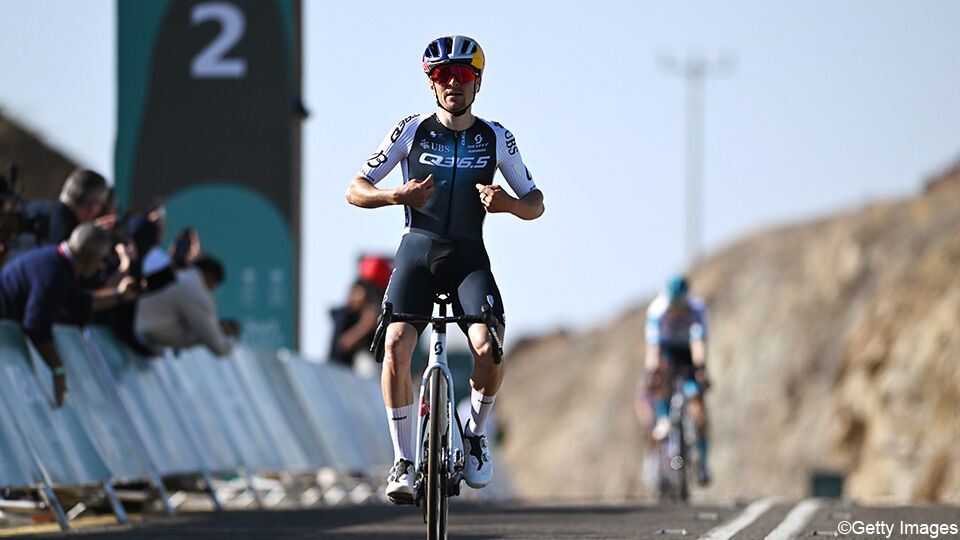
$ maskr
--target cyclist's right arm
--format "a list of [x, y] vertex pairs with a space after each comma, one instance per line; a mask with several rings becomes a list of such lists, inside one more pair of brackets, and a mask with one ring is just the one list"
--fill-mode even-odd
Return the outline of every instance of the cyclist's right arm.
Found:
[[389, 205], [404, 205], [416, 207], [423, 207], [434, 191], [433, 174], [428, 175], [424, 180], [412, 179], [396, 189], [378, 189], [368, 178], [358, 174], [351, 183], [346, 194], [347, 199], [349, 203], [362, 208], [376, 208]]
[[645, 330], [645, 339], [647, 346], [645, 358], [645, 371], [648, 373], [655, 371], [659, 366], [660, 356], [660, 321], [664, 311], [664, 301], [658, 296], [649, 306], [647, 312]]
[[412, 115], [403, 119], [386, 135], [377, 149], [364, 163], [359, 172], [350, 183], [346, 195], [348, 203], [365, 208], [375, 208], [390, 205], [403, 204], [413, 206], [423, 206], [433, 190], [433, 184], [431, 176], [422, 180], [412, 179], [396, 189], [378, 189], [375, 185], [390, 173], [396, 165], [408, 156], [420, 121], [419, 115]]

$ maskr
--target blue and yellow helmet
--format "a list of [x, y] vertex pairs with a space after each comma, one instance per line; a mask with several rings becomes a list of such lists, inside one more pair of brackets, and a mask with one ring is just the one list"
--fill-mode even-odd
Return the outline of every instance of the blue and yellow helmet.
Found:
[[460, 35], [454, 35], [437, 38], [428, 44], [423, 55], [423, 71], [429, 76], [436, 68], [446, 65], [463, 65], [471, 67], [480, 76], [485, 66], [485, 56], [479, 44], [471, 38]]

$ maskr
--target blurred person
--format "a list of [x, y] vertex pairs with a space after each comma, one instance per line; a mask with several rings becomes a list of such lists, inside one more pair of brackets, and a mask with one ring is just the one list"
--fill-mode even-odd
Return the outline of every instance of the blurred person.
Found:
[[180, 233], [171, 245], [168, 250], [172, 268], [176, 270], [182, 269], [190, 266], [194, 260], [201, 256], [202, 252], [202, 248], [197, 230], [191, 227], [187, 227], [182, 229]]
[[56, 405], [61, 406], [66, 387], [65, 371], [53, 340], [52, 327], [60, 310], [68, 306], [79, 312], [93, 312], [116, 306], [120, 301], [134, 299], [139, 292], [136, 280], [130, 276], [121, 280], [115, 288], [106, 288], [91, 292], [78, 287], [79, 280], [96, 272], [111, 246], [111, 237], [108, 232], [90, 223], [86, 223], [75, 227], [68, 240], [53, 246], [43, 246], [30, 250], [8, 264], [0, 274], [0, 318], [18, 321], [53, 373]]
[[676, 275], [669, 278], [664, 289], [651, 303], [647, 311], [645, 335], [647, 345], [643, 377], [639, 389], [637, 403], [637, 412], [644, 426], [650, 431], [651, 442], [655, 445], [665, 438], [669, 430], [669, 414], [670, 376], [671, 370], [678, 370], [686, 379], [683, 386], [683, 391], [688, 400], [688, 409], [696, 426], [699, 455], [698, 480], [702, 486], [709, 483], [710, 477], [707, 465], [707, 445], [708, 427], [706, 407], [702, 395], [710, 385], [706, 373], [706, 344], [708, 320], [706, 305], [702, 300], [689, 294], [689, 282], [685, 276]]
[[[159, 288], [176, 280], [172, 270], [167, 267], [164, 272], [147, 277], [143, 274], [143, 263], [141, 254], [149, 252], [157, 243], [160, 230], [148, 215], [135, 214], [126, 217], [114, 232], [116, 257], [111, 260], [111, 269], [119, 276], [130, 275], [142, 282], [145, 293]], [[94, 322], [111, 327], [119, 339], [137, 353], [146, 356], [156, 356], [162, 353], [160, 349], [152, 347], [140, 339], [134, 328], [136, 305], [134, 301], [123, 302], [111, 309], [98, 313]]]
[[165, 286], [158, 290], [145, 294], [138, 299], [135, 315], [135, 329], [143, 341], [153, 346], [181, 349], [203, 344], [218, 356], [225, 356], [230, 353], [240, 332], [239, 324], [232, 322], [219, 322], [213, 291], [226, 279], [222, 264], [216, 259], [207, 255], [202, 255], [193, 262], [192, 266], [176, 271], [176, 281]]
[[96, 220], [97, 225], [107, 229], [112, 228], [116, 217], [112, 215], [100, 215], [108, 202], [110, 190], [103, 176], [93, 171], [85, 169], [75, 169], [65, 181], [60, 194], [58, 202], [54, 204], [51, 210], [47, 232], [46, 244], [56, 244], [67, 239], [77, 225]]
[[356, 356], [367, 350], [374, 337], [383, 296], [383, 290], [373, 283], [360, 278], [351, 285], [346, 305], [330, 310], [334, 326], [328, 359], [354, 368]]
[[[454, 314], [480, 315], [489, 297], [502, 337], [505, 323], [504, 309], [482, 238], [482, 223], [487, 213], [508, 213], [525, 220], [537, 219], [544, 211], [543, 198], [522, 160], [513, 134], [500, 124], [476, 117], [471, 110], [481, 85], [485, 59], [480, 46], [471, 38], [458, 35], [439, 38], [429, 43], [421, 59], [437, 109], [433, 115], [409, 115], [388, 132], [378, 149], [368, 158], [350, 184], [346, 196], [349, 203], [366, 209], [403, 204], [407, 227], [394, 260], [394, 270], [384, 297], [399, 312], [431, 316], [435, 292], [452, 292]], [[382, 388], [395, 454], [395, 463], [388, 476], [386, 495], [394, 504], [413, 504], [414, 471], [411, 432], [416, 413], [409, 365], [423, 325], [392, 323], [386, 330]], [[503, 377], [502, 365], [493, 363], [493, 345], [484, 324], [476, 324], [464, 329], [475, 361], [471, 379], [471, 415], [464, 430], [465, 480], [471, 487], [480, 488], [491, 482], [493, 466], [487, 447], [485, 422], [493, 407]], [[402, 165], [403, 185], [395, 189], [380, 189], [375, 186], [398, 164]], [[517, 197], [492, 182], [498, 168]]]
[[161, 207], [143, 215], [135, 215], [128, 218], [127, 227], [133, 243], [140, 257], [133, 267], [134, 273], [147, 279], [147, 288], [151, 291], [159, 289], [176, 280], [169, 255], [160, 245], [165, 229], [165, 213]]

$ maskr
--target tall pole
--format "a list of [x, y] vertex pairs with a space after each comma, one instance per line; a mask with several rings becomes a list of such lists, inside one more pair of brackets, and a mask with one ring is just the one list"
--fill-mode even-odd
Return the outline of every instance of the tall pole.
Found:
[[709, 77], [717, 77], [729, 74], [733, 69], [735, 61], [727, 58], [712, 63], [703, 57], [690, 57], [681, 60], [671, 57], [660, 56], [659, 63], [668, 74], [683, 78], [685, 83], [685, 132], [686, 140], [685, 173], [685, 253], [688, 265], [694, 263], [702, 253], [703, 211], [703, 155], [704, 94], [705, 80]]

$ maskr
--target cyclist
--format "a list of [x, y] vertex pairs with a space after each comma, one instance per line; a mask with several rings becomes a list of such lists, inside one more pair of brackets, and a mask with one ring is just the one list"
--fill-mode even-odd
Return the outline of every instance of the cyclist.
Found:
[[702, 394], [709, 384], [705, 371], [706, 357], [706, 343], [708, 319], [705, 303], [701, 299], [690, 296], [688, 280], [683, 276], [677, 275], [668, 279], [664, 291], [655, 298], [648, 308], [645, 333], [647, 346], [644, 375], [641, 384], [641, 398], [638, 402], [638, 412], [645, 425], [651, 429], [651, 438], [655, 441], [663, 440], [669, 430], [668, 406], [667, 400], [670, 390], [669, 372], [671, 367], [678, 368], [687, 378], [682, 389], [688, 400], [688, 409], [696, 425], [699, 456], [698, 479], [701, 484], [708, 484], [710, 478], [707, 467], [707, 416]]
[[[350, 184], [346, 196], [349, 203], [364, 208], [404, 205], [405, 231], [395, 257], [395, 267], [384, 298], [398, 312], [431, 316], [435, 292], [452, 293], [454, 313], [479, 315], [484, 304], [491, 303], [502, 337], [505, 323], [504, 309], [482, 238], [482, 223], [487, 213], [509, 213], [528, 221], [544, 213], [543, 197], [522, 161], [514, 135], [500, 124], [474, 116], [472, 107], [481, 86], [485, 57], [476, 40], [456, 34], [430, 41], [421, 60], [437, 110], [431, 115], [408, 115], [389, 131], [377, 150], [369, 157]], [[387, 479], [386, 495], [395, 504], [413, 504], [414, 471], [411, 439], [416, 411], [409, 364], [423, 326], [392, 322], [386, 330], [382, 387], [396, 459]], [[476, 324], [464, 329], [475, 360], [471, 378], [471, 416], [465, 426], [465, 481], [475, 489], [490, 483], [493, 465], [487, 449], [485, 426], [502, 380], [502, 365], [494, 364], [491, 343], [485, 324]], [[375, 186], [399, 163], [403, 173], [403, 185], [394, 189], [380, 189]], [[516, 197], [492, 182], [498, 168]]]

